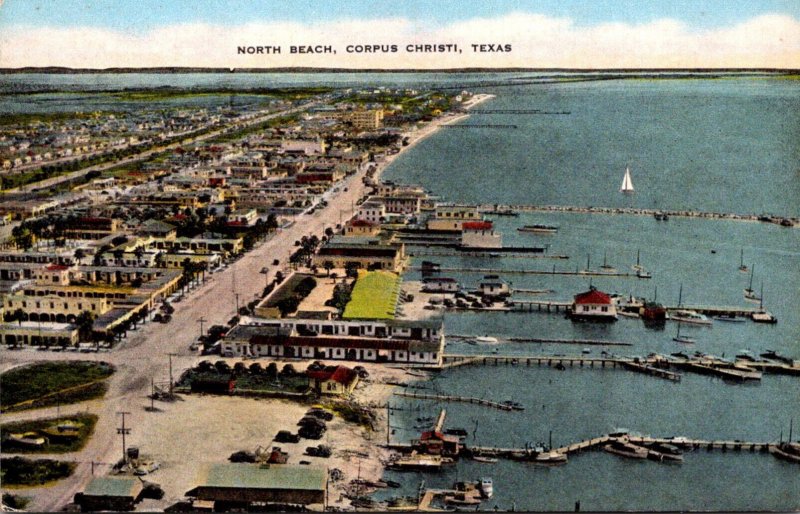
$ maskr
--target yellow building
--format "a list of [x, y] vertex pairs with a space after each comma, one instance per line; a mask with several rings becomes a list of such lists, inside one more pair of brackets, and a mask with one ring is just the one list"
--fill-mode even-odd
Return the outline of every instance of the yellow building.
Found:
[[355, 128], [361, 129], [372, 130], [380, 128], [383, 120], [384, 114], [383, 110], [379, 109], [375, 109], [371, 110], [359, 110], [348, 112], [346, 118]]

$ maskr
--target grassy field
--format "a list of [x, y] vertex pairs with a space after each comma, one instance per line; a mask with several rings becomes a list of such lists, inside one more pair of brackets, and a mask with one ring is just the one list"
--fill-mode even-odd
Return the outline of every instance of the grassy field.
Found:
[[[82, 413], [74, 416], [68, 416], [5, 424], [0, 426], [0, 438], [2, 438], [4, 451], [15, 453], [65, 453], [77, 451], [83, 448], [94, 430], [97, 420], [97, 415]], [[6, 439], [8, 435], [16, 433], [33, 432], [48, 439], [48, 443], [40, 447], [36, 447], [28, 445], [20, 445]], [[58, 426], [71, 426], [76, 429], [73, 435], [64, 430], [59, 433]]]
[[0, 459], [0, 480], [4, 487], [14, 487], [37, 486], [68, 477], [74, 471], [76, 464], [72, 462], [66, 462], [47, 459], [35, 460], [19, 457]]
[[400, 286], [400, 277], [394, 273], [383, 271], [373, 271], [369, 272], [361, 270], [352, 292], [351, 299], [345, 308], [343, 315], [343, 319], [393, 319]]
[[0, 409], [4, 412], [11, 410], [22, 410], [52, 405], [74, 403], [102, 396], [106, 389], [105, 379], [113, 373], [113, 367], [107, 363], [82, 361], [74, 362], [46, 362], [13, 369], [0, 375]]

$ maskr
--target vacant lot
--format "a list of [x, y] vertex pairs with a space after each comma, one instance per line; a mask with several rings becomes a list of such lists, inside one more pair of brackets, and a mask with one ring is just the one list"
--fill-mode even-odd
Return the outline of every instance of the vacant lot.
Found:
[[102, 396], [106, 389], [105, 379], [113, 373], [114, 369], [110, 364], [99, 362], [78, 361], [76, 362], [46, 362], [13, 369], [0, 375], [0, 407], [3, 412], [14, 410], [22, 410], [60, 404], [74, 403]]
[[[83, 448], [94, 430], [97, 419], [96, 415], [82, 413], [78, 415], [4, 424], [0, 428], [0, 437], [3, 441], [3, 451], [11, 453], [65, 453], [77, 451]], [[48, 442], [42, 446], [35, 446], [15, 443], [12, 439], [6, 439], [12, 434], [25, 434], [34, 433], [40, 437], [46, 438]]]
[[4, 487], [11, 487], [38, 486], [70, 476], [74, 470], [75, 463], [47, 459], [35, 460], [19, 457], [15, 457], [0, 460], [0, 480]]

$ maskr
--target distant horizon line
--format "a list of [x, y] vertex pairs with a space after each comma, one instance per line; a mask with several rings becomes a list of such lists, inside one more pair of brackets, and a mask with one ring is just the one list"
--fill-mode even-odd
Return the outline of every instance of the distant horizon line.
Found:
[[134, 67], [82, 68], [58, 66], [28, 66], [30, 67], [0, 68], [0, 74], [44, 73], [61, 74], [143, 73], [286, 73], [457, 73], [494, 72], [563, 72], [586, 73], [598, 72], [621, 73], [685, 72], [702, 73], [740, 73], [751, 72], [785, 74], [800, 73], [799, 68], [578, 68], [488, 67], [428, 68], [362, 68], [324, 67], [280, 67], [268, 68], [236, 67], [168, 66]]

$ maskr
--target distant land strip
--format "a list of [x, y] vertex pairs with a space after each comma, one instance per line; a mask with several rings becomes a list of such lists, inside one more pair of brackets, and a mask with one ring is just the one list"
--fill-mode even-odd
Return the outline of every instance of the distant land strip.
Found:
[[800, 69], [764, 68], [602, 68], [595, 69], [585, 68], [543, 68], [521, 67], [492, 68], [478, 67], [440, 68], [404, 68], [400, 69], [295, 67], [255, 68], [221, 67], [129, 67], [93, 68], [77, 68], [48, 66], [40, 67], [0, 68], [0, 74], [39, 73], [58, 74], [155, 73], [293, 73], [301, 72], [306, 73], [491, 73], [514, 72], [533, 72], [612, 73], [674, 73], [678, 74], [689, 73], [707, 74], [712, 73], [760, 73], [793, 75], [800, 73]]

